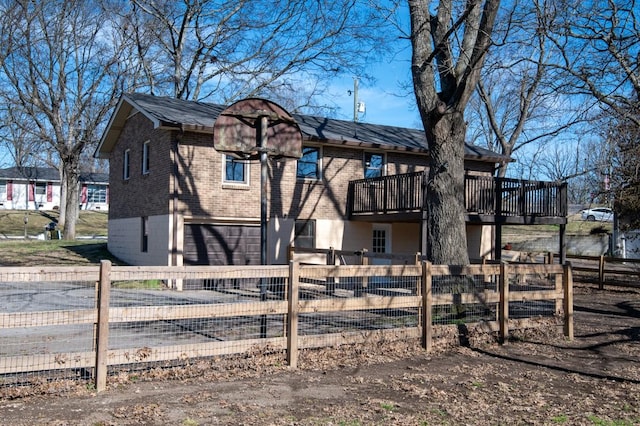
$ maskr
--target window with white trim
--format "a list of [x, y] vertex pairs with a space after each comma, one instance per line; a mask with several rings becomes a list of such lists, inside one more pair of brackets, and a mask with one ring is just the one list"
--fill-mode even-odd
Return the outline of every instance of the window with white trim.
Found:
[[322, 156], [320, 147], [308, 146], [302, 147], [302, 157], [297, 160], [297, 166], [296, 175], [298, 179], [302, 179], [321, 180], [321, 160]]
[[123, 179], [127, 181], [130, 177], [130, 150], [128, 149], [124, 151], [123, 158]]
[[295, 222], [294, 237], [294, 247], [307, 248], [315, 248], [315, 220], [299, 220]]
[[241, 160], [236, 159], [229, 155], [224, 155], [224, 159], [225, 165], [223, 172], [223, 183], [241, 184], [248, 185], [249, 183], [249, 164], [247, 161]]
[[40, 198], [46, 196], [47, 185], [46, 182], [36, 182], [35, 185], [35, 195], [39, 197]]
[[106, 203], [107, 199], [107, 185], [89, 184], [91, 185], [87, 185], [87, 202], [92, 203]]
[[7, 182], [5, 181], [0, 181], [0, 201], [4, 201], [7, 200]]
[[142, 155], [142, 174], [144, 175], [149, 173], [150, 169], [150, 161], [149, 157], [150, 151], [150, 141], [146, 140], [143, 144]]

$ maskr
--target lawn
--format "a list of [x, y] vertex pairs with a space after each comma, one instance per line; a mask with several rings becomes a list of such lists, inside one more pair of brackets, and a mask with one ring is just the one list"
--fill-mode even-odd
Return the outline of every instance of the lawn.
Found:
[[[27, 219], [26, 230], [28, 236], [33, 237], [43, 233], [45, 226], [51, 222], [57, 222], [59, 215], [58, 211], [10, 210], [0, 210], [0, 238], [24, 236], [25, 232], [25, 218]], [[80, 211], [79, 218], [76, 225], [76, 236], [107, 237], [107, 232], [108, 212], [104, 211], [94, 211], [85, 210]]]
[[[79, 265], [97, 264], [102, 259], [107, 259], [117, 262], [108, 252], [106, 242], [108, 213], [99, 211], [81, 211], [76, 227], [76, 236], [84, 238], [73, 241], [59, 240], [43, 240], [38, 238], [44, 231], [45, 226], [53, 221], [57, 222], [59, 216], [57, 211], [0, 210], [0, 266]], [[26, 231], [28, 238], [24, 240], [25, 228], [25, 215], [27, 218]]]
[[0, 266], [87, 266], [93, 264], [97, 264], [103, 259], [111, 260], [115, 264], [122, 264], [108, 252], [106, 240], [85, 239], [72, 241], [60, 240], [44, 240], [0, 239]]

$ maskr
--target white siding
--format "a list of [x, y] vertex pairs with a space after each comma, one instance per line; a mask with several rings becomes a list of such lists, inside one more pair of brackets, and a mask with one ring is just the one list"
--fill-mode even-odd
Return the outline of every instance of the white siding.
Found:
[[169, 247], [170, 235], [169, 228], [170, 218], [167, 214], [158, 216], [150, 216], [148, 219], [148, 252], [142, 252], [142, 219], [139, 217], [135, 218], [117, 219], [110, 219], [108, 225], [108, 250], [115, 256], [126, 263], [134, 265], [167, 266], [169, 258]]

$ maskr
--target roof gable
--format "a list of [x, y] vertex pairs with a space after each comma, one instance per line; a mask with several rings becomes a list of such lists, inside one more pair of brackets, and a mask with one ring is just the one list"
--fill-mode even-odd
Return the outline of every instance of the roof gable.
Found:
[[[142, 113], [153, 122], [155, 128], [164, 127], [193, 131], [212, 133], [215, 120], [225, 107], [220, 105], [135, 93], [123, 95], [100, 142], [95, 155], [104, 159], [115, 145], [126, 120], [134, 109]], [[388, 150], [398, 150], [428, 153], [426, 137], [423, 130], [381, 125], [297, 114], [292, 114], [300, 128], [304, 139], [323, 143], [365, 147], [373, 147]], [[508, 157], [480, 147], [465, 144], [465, 157], [496, 163], [509, 161]]]

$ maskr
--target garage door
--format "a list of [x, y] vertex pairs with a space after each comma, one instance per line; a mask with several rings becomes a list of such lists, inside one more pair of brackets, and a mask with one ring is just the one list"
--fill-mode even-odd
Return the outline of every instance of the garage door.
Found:
[[260, 265], [260, 248], [261, 234], [259, 226], [235, 225], [218, 225], [186, 224], [184, 231], [184, 247], [183, 256], [185, 265]]

